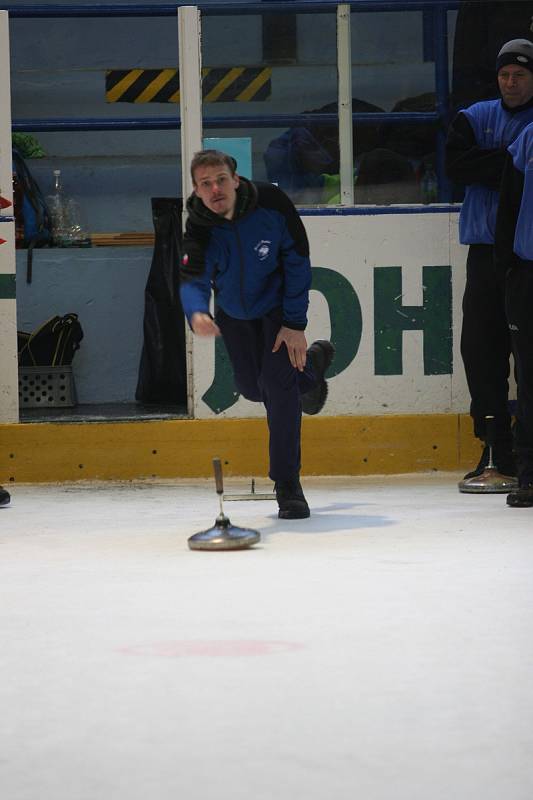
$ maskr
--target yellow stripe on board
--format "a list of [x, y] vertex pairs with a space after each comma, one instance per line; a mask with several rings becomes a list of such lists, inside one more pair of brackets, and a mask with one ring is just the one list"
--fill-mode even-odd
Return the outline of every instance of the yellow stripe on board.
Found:
[[244, 91], [237, 95], [236, 100], [241, 102], [250, 101], [260, 88], [271, 78], [272, 70], [271, 68], [265, 68], [249, 85]]
[[135, 100], [135, 103], [141, 103], [150, 102], [166, 84], [170, 82], [177, 73], [177, 69], [163, 69], [160, 73], [140, 94]]
[[216, 101], [221, 94], [245, 71], [244, 67], [232, 68], [227, 74], [203, 99], [204, 103]]
[[106, 94], [106, 98], [108, 102], [117, 102], [123, 93], [127, 91], [138, 78], [143, 74], [144, 70], [142, 69], [133, 69], [120, 81], [110, 90]]
[[[265, 419], [226, 419], [203, 420], [158, 420], [143, 422], [0, 424], [0, 484], [9, 487], [11, 483], [89, 480], [125, 480], [211, 477], [212, 473], [212, 458], [221, 457], [227, 476], [266, 477], [268, 468], [268, 431]], [[473, 437], [472, 420], [466, 415], [448, 414], [428, 415], [349, 416], [304, 418], [302, 435], [302, 475], [377, 475], [467, 469], [478, 461], [480, 443]]]

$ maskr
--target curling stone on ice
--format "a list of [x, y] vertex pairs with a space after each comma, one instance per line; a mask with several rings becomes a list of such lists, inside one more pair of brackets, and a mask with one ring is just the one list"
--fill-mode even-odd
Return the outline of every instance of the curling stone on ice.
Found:
[[488, 449], [488, 462], [481, 474], [466, 478], [460, 481], [458, 485], [459, 491], [463, 493], [508, 493], [518, 485], [516, 477], [503, 475], [498, 469], [493, 460], [494, 436], [494, 416], [486, 416], [486, 437], [485, 442]]
[[213, 462], [216, 490], [219, 497], [220, 507], [220, 512], [216, 519], [213, 527], [195, 534], [188, 539], [188, 547], [193, 550], [212, 550], [216, 551], [244, 549], [252, 546], [260, 541], [260, 534], [255, 530], [233, 526], [223, 509], [223, 478], [221, 461], [216, 457]]

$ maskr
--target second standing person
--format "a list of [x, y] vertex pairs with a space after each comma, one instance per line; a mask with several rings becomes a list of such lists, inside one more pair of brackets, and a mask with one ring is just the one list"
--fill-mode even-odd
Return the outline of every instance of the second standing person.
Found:
[[488, 457], [486, 417], [494, 417], [494, 463], [502, 476], [516, 476], [516, 470], [508, 399], [511, 345], [505, 312], [503, 276], [496, 271], [494, 264], [494, 240], [500, 184], [508, 147], [533, 119], [533, 44], [524, 38], [508, 41], [501, 49], [496, 60], [497, 80], [501, 98], [479, 102], [460, 112], [451, 125], [446, 146], [447, 174], [453, 181], [467, 185], [460, 217], [460, 242], [469, 245], [461, 340], [461, 351], [471, 398], [471, 414], [474, 424], [474, 434], [486, 444], [477, 467], [466, 475], [459, 488], [468, 492], [468, 480], [481, 475], [488, 464]]

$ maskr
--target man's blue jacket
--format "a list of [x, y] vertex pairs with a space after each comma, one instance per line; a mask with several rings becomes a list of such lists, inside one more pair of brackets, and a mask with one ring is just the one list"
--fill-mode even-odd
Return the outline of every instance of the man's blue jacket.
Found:
[[254, 183], [241, 177], [237, 192], [237, 200], [233, 219], [227, 220], [210, 211], [194, 193], [187, 201], [188, 218], [183, 246], [180, 293], [183, 308], [189, 323], [194, 312], [209, 313], [211, 290], [215, 292], [216, 303], [225, 313], [234, 318], [247, 320], [261, 317], [276, 307], [283, 308], [283, 326], [303, 331], [307, 323], [307, 313], [311, 274], [308, 239], [302, 222], [294, 206], [286, 194], [272, 184]]
[[506, 149], [527, 125], [533, 122], [533, 101], [511, 109], [499, 99], [479, 102], [460, 112], [451, 125], [447, 142], [447, 173], [452, 180], [466, 185], [465, 196], [460, 215], [460, 240], [462, 244], [494, 244], [500, 183], [506, 156]]

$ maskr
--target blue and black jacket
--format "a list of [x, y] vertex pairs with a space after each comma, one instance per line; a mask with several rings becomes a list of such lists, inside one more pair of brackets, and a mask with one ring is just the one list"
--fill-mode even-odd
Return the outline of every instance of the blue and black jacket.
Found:
[[523, 264], [533, 268], [533, 123], [528, 126], [508, 149], [508, 155], [502, 180], [500, 202], [497, 219], [495, 252], [497, 265], [504, 270]]
[[446, 148], [446, 172], [452, 181], [466, 185], [465, 196], [461, 211], [459, 224], [460, 240], [462, 244], [494, 244], [500, 184], [507, 153], [506, 149], [517, 137], [526, 126], [533, 122], [533, 99], [521, 106], [511, 109], [500, 99], [479, 102], [460, 112], [454, 120], [449, 130]]
[[210, 291], [214, 289], [217, 306], [233, 318], [246, 320], [260, 318], [276, 307], [282, 307], [284, 326], [303, 331], [307, 323], [307, 313], [311, 274], [308, 239], [302, 222], [294, 206], [286, 194], [272, 184], [254, 183], [241, 177], [238, 188], [234, 217], [230, 220], [222, 218], [209, 210], [194, 193], [187, 201], [188, 218], [184, 237], [180, 292], [184, 312], [189, 322], [194, 312], [209, 313]]

